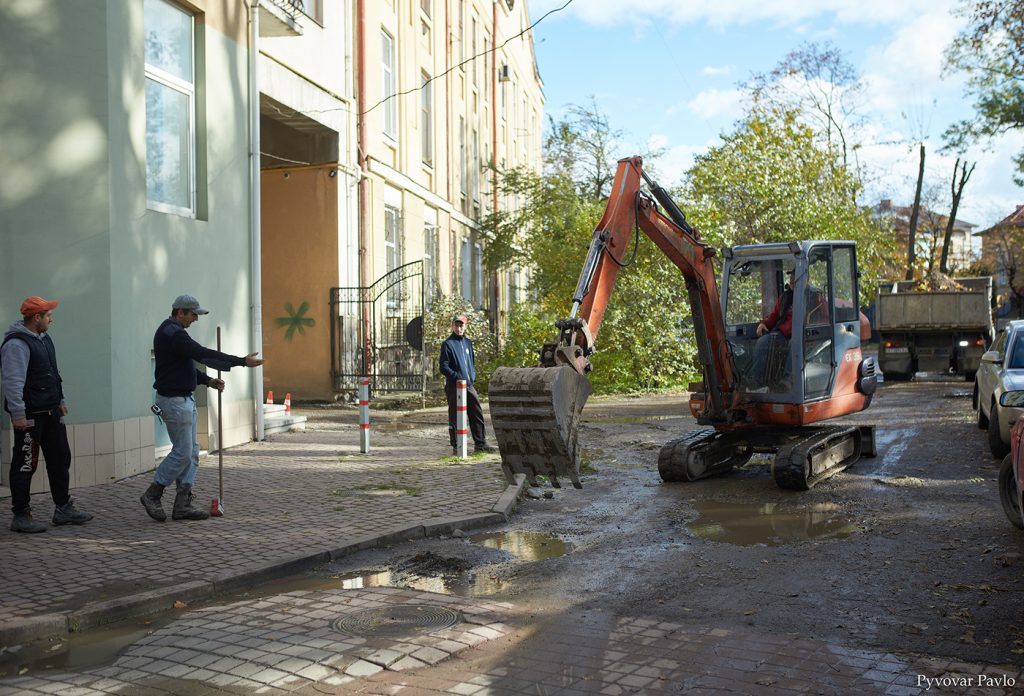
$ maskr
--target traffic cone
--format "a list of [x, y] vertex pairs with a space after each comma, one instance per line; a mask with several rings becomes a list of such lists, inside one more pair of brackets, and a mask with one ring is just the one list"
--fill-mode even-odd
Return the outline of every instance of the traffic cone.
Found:
[[212, 498], [210, 514], [213, 517], [218, 517], [223, 516], [224, 512], [224, 506], [222, 502], [219, 498]]
[[274, 399], [273, 392], [274, 391], [270, 390], [267, 393], [266, 402], [264, 402], [268, 405], [273, 405], [274, 403]]
[[291, 414], [291, 397], [290, 393], [286, 393], [285, 400], [284, 399], [285, 413], [287, 414]]

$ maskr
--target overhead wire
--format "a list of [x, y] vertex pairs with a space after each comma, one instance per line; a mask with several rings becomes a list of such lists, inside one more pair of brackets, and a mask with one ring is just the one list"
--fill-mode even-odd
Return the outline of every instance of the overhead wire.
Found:
[[564, 4], [547, 12], [530, 25], [501, 44], [466, 59], [440, 74], [430, 78], [418, 86], [401, 92], [397, 92], [382, 99], [359, 114], [360, 118], [365, 116], [375, 109], [393, 98], [414, 94], [433, 82], [446, 76], [456, 69], [474, 61], [478, 58], [484, 57], [499, 50], [512, 41], [519, 38], [537, 26], [549, 16], [565, 9], [576, 0], [567, 0]]

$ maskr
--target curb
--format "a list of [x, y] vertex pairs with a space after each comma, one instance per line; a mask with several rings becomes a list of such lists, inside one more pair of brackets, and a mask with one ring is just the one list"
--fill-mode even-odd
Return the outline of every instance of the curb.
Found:
[[359, 551], [412, 540], [450, 535], [456, 530], [474, 529], [507, 522], [524, 487], [525, 475], [516, 474], [516, 484], [508, 485], [489, 512], [460, 518], [439, 518], [383, 534], [360, 538], [335, 549], [319, 550], [272, 563], [260, 568], [239, 573], [225, 573], [113, 599], [89, 603], [66, 613], [53, 613], [15, 619], [0, 625], [0, 646], [9, 646], [51, 636], [73, 633], [122, 620], [144, 616], [172, 609], [176, 601], [192, 602], [210, 599], [220, 595], [249, 588], [259, 583], [298, 573], [313, 567], [351, 555]]

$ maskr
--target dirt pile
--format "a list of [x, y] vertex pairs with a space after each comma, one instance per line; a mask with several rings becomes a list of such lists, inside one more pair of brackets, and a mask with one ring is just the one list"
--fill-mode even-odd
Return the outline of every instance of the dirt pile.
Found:
[[916, 283], [910, 290], [914, 292], [970, 292], [971, 289], [959, 283], [948, 275], [936, 270], [933, 270], [923, 278]]

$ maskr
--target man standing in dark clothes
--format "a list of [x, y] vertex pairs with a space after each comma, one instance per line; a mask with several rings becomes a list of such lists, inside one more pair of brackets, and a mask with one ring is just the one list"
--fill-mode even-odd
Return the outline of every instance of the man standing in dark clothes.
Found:
[[176, 494], [171, 517], [176, 520], [201, 520], [209, 517], [209, 512], [192, 506], [193, 496], [192, 489], [199, 465], [199, 447], [197, 437], [197, 413], [193, 392], [199, 383], [223, 392], [225, 383], [198, 370], [193, 362], [198, 362], [218, 370], [228, 370], [236, 366], [256, 367], [263, 364], [257, 353], [239, 357], [205, 348], [190, 338], [186, 330], [202, 315], [209, 314], [192, 295], [181, 295], [173, 301], [171, 316], [160, 325], [154, 337], [156, 405], [172, 443], [172, 449], [157, 468], [153, 481], [140, 499], [148, 515], [156, 521], [166, 521], [166, 515], [161, 505], [161, 497], [166, 486], [176, 482]]
[[473, 383], [476, 376], [474, 355], [472, 342], [464, 335], [469, 318], [464, 314], [459, 314], [452, 319], [452, 334], [442, 343], [440, 353], [440, 370], [445, 377], [445, 392], [448, 406], [449, 436], [453, 454], [457, 454], [456, 436], [457, 420], [457, 405], [456, 382], [464, 379], [467, 384], [466, 394], [468, 423], [474, 442], [474, 452], [493, 452], [494, 448], [487, 445], [486, 440], [484, 419], [481, 404]]
[[71, 456], [64, 419], [68, 411], [64, 396], [53, 343], [47, 332], [59, 301], [49, 301], [37, 296], [25, 299], [20, 308], [23, 319], [12, 323], [5, 335], [0, 354], [0, 377], [6, 409], [12, 420], [14, 444], [10, 476], [13, 518], [10, 528], [13, 532], [30, 533], [45, 532], [48, 527], [32, 518], [30, 504], [31, 479], [37, 468], [41, 448], [45, 460], [51, 496], [56, 506], [52, 520], [54, 525], [83, 524], [93, 518], [91, 514], [77, 510], [69, 494]]

